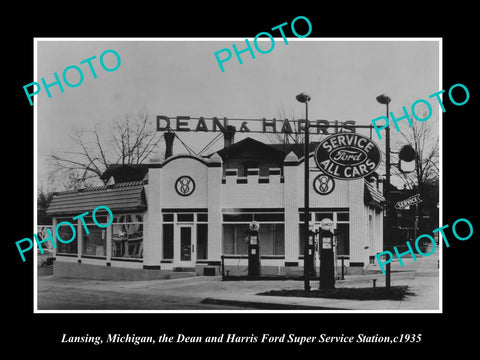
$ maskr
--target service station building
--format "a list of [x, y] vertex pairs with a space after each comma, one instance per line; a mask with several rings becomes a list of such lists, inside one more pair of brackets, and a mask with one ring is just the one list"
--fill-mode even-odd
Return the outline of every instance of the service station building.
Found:
[[[232, 137], [226, 138], [223, 150], [201, 157], [189, 154], [171, 154], [173, 139], [168, 142], [164, 160], [137, 165], [111, 165], [102, 176], [105, 186], [56, 193], [46, 212], [53, 216], [53, 229], [62, 221], [69, 221], [76, 226], [76, 236], [67, 245], [56, 240], [54, 274], [60, 276], [102, 279], [153, 279], [200, 275], [219, 275], [223, 256], [225, 270], [232, 274], [246, 274], [247, 262], [246, 232], [251, 221], [259, 222], [259, 239], [262, 274], [281, 275], [303, 275], [304, 227], [304, 163], [303, 144], [267, 144], [248, 137], [235, 143]], [[310, 220], [316, 228], [325, 219], [330, 219], [336, 232], [335, 255], [337, 259], [343, 258], [348, 274], [362, 274], [374, 260], [376, 253], [383, 251], [383, 208], [382, 183], [376, 172], [356, 180], [343, 181], [326, 177], [317, 167], [313, 158], [315, 143], [311, 143], [311, 151], [307, 159], [310, 163]], [[87, 215], [84, 219], [89, 230], [88, 235], [79, 219], [71, 219], [86, 211], [90, 213], [98, 206], [109, 206], [114, 216], [113, 223], [105, 229], [97, 227]], [[70, 239], [73, 234], [69, 226], [61, 226], [58, 234], [64, 239]], [[108, 219], [103, 219], [97, 214], [97, 221], [106, 223]]]

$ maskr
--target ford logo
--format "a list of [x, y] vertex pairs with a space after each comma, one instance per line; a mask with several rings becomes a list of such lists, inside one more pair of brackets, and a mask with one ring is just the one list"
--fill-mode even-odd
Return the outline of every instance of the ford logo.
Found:
[[332, 161], [337, 164], [342, 165], [357, 165], [365, 162], [367, 157], [367, 153], [361, 149], [350, 149], [346, 147], [342, 147], [333, 150], [329, 156]]
[[370, 138], [356, 133], [337, 133], [321, 141], [314, 152], [314, 158], [318, 168], [325, 174], [337, 179], [346, 180], [353, 180], [362, 178], [367, 176], [374, 172], [379, 166], [381, 157], [379, 148]]

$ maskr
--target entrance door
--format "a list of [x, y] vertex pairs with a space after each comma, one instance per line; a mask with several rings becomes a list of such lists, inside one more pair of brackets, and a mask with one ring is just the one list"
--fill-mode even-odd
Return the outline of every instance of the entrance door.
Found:
[[186, 267], [193, 267], [195, 264], [195, 243], [194, 238], [193, 225], [178, 225], [176, 234], [175, 239], [175, 252], [174, 256], [177, 266]]

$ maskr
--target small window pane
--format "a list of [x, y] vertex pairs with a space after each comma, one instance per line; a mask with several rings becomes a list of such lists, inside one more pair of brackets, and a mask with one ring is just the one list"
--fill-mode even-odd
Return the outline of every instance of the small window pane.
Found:
[[349, 221], [349, 213], [337, 213], [337, 221]]
[[198, 214], [197, 215], [197, 221], [200, 222], [208, 222], [208, 214], [204, 213]]
[[193, 214], [177, 214], [177, 221], [182, 222], [193, 222]]
[[143, 258], [143, 223], [139, 221], [131, 222], [127, 222], [127, 220], [131, 220], [142, 219], [142, 215], [121, 215], [119, 218], [119, 223], [112, 225], [112, 233], [113, 237], [112, 242], [112, 257], [135, 258]]
[[333, 213], [329, 212], [327, 213], [315, 213], [315, 221], [320, 221], [324, 219], [325, 218], [327, 218], [333, 221]]
[[259, 222], [263, 221], [267, 222], [268, 221], [284, 221], [284, 214], [282, 213], [259, 213], [254, 215], [254, 220]]
[[226, 222], [251, 222], [253, 219], [253, 214], [224, 214], [223, 216], [223, 220]]
[[174, 221], [174, 217], [173, 214], [164, 214], [163, 217], [163, 221], [166, 222], [172, 222]]
[[[75, 233], [76, 233], [74, 240], [65, 244], [65, 243], [61, 242], [57, 239], [56, 243], [57, 247], [57, 253], [77, 254], [77, 249], [78, 227], [74, 224]], [[65, 241], [69, 241], [73, 235], [73, 231], [70, 226], [66, 224], [62, 224], [62, 226], [58, 227], [58, 223], [59, 224], [64, 221], [69, 221], [64, 219], [58, 219], [56, 231], [58, 232], [58, 236]], [[71, 218], [69, 222], [71, 223]], [[53, 235], [53, 230], [52, 233]]]
[[[305, 215], [303, 212], [299, 214], [300, 221], [303, 223], [305, 220]], [[312, 213], [308, 214], [310, 215], [309, 221], [310, 221], [312, 217]]]
[[87, 226], [89, 234], [86, 233], [85, 229], [82, 228], [83, 234], [83, 255], [98, 256], [102, 257], [106, 255], [106, 230], [98, 227], [94, 225], [89, 225], [91, 226]]

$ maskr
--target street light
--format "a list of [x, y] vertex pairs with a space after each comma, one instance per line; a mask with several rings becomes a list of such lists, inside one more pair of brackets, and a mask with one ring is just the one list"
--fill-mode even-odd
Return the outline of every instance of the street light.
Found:
[[305, 113], [305, 125], [304, 129], [305, 133], [304, 146], [304, 217], [305, 215], [304, 222], [304, 285], [306, 294], [309, 294], [310, 290], [310, 278], [309, 269], [307, 265], [308, 261], [308, 249], [309, 221], [310, 216], [309, 205], [309, 133], [308, 110], [308, 103], [311, 99], [311, 97], [305, 93], [301, 93], [296, 96], [297, 101], [301, 103], [305, 103], [306, 108]]
[[[384, 219], [384, 227], [383, 231], [384, 243], [384, 251], [385, 249], [385, 243], [386, 239], [390, 237], [390, 208], [389, 204], [390, 198], [390, 166], [391, 168], [390, 159], [390, 128], [388, 125], [386, 128], [385, 147], [386, 157], [386, 183], [383, 189], [385, 199], [386, 203], [386, 213]], [[391, 102], [391, 98], [385, 94], [382, 94], [376, 97], [377, 102], [386, 105], [386, 117], [389, 122], [389, 103]], [[391, 281], [391, 271], [390, 262], [386, 266], [386, 287], [390, 289]]]

